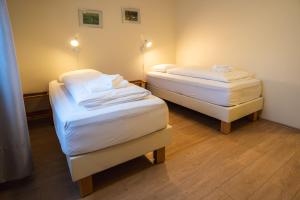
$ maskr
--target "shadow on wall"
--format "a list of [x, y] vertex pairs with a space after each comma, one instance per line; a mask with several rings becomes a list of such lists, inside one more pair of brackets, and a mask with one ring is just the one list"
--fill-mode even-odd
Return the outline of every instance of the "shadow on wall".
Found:
[[[263, 82], [263, 95], [265, 99], [264, 108], [262, 115], [262, 117], [276, 122], [286, 124], [293, 127], [300, 129], [300, 120], [299, 115], [300, 111], [300, 107], [298, 106], [300, 98], [300, 85], [280, 81], [264, 79]], [[274, 105], [279, 105], [274, 111]], [[293, 112], [287, 112], [288, 109], [289, 111], [292, 107]], [[280, 115], [277, 114], [280, 113]]]

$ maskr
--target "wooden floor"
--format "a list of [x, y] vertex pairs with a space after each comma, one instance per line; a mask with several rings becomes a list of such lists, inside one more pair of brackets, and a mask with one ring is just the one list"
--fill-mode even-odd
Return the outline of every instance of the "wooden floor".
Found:
[[[251, 123], [247, 119], [243, 119], [233, 124], [233, 131], [231, 135], [221, 135], [216, 129], [220, 126], [218, 121], [181, 107], [170, 104], [170, 124], [174, 127], [173, 142], [166, 150], [167, 156], [166, 163], [159, 165], [154, 165], [145, 157], [141, 157], [100, 173], [94, 177], [96, 192], [84, 199], [91, 200], [110, 200], [122, 199], [120, 200], [177, 199], [231, 200], [258, 199], [269, 200], [289, 199], [293, 200], [300, 199], [300, 131], [264, 120]], [[46, 121], [30, 125], [30, 131], [35, 169], [33, 176], [20, 182], [0, 185], [0, 199], [34, 200], [53, 199], [57, 200], [72, 199], [79, 199], [77, 184], [72, 183], [65, 158], [61, 151], [52, 125]]]

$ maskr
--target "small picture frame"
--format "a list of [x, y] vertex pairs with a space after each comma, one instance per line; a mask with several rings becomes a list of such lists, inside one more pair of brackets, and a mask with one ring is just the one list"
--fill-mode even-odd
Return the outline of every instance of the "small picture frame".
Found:
[[83, 9], [79, 9], [79, 20], [80, 26], [83, 26], [95, 28], [102, 28], [103, 26], [103, 15], [102, 11], [94, 10]]
[[141, 22], [141, 20], [140, 9], [134, 8], [122, 8], [122, 19], [123, 23], [131, 23], [140, 24]]

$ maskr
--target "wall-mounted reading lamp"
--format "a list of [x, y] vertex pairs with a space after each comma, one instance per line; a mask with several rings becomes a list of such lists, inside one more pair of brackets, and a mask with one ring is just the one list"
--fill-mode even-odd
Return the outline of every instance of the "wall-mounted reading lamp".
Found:
[[150, 40], [144, 40], [142, 46], [141, 45], [141, 50], [144, 54], [144, 52], [146, 49], [150, 49], [153, 45], [152, 41]]
[[72, 49], [76, 54], [76, 58], [77, 66], [78, 68], [79, 62], [79, 56], [80, 50], [79, 46], [80, 48], [80, 43], [78, 38], [77, 36], [75, 37], [74, 38], [70, 40], [70, 44], [72, 48]]
[[74, 48], [80, 47], [79, 46], [80, 44], [78, 39], [76, 38], [75, 38], [70, 41], [70, 45]]
[[79, 51], [80, 42], [79, 41], [78, 37], [74, 37], [74, 38], [70, 40], [70, 44], [73, 50], [78, 51]]
[[143, 63], [142, 74], [143, 72], [142, 77], [143, 80], [145, 77], [145, 51], [148, 49], [152, 48], [153, 44], [154, 43], [150, 40], [146, 40], [142, 39], [142, 43], [143, 42], [141, 47], [141, 51], [143, 55]]

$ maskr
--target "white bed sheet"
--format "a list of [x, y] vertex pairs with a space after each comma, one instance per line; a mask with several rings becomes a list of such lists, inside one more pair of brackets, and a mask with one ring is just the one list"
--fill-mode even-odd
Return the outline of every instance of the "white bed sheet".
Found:
[[216, 81], [190, 77], [157, 72], [149, 72], [147, 75], [147, 81], [150, 85], [187, 96], [195, 98], [199, 100], [222, 106], [233, 106], [241, 104], [255, 99], [261, 96], [262, 90], [261, 81], [253, 78], [243, 79], [235, 81], [231, 83], [227, 83]]
[[49, 85], [49, 92], [50, 100], [53, 112], [54, 120], [56, 131], [58, 137], [63, 151], [66, 155], [73, 156], [95, 151], [118, 144], [126, 142], [143, 136], [149, 134], [167, 127], [168, 121], [168, 107], [164, 101], [154, 96], [150, 96], [143, 100], [114, 105], [90, 111], [83, 107], [77, 105], [71, 97], [67, 90], [65, 89], [63, 84], [53, 80]]

